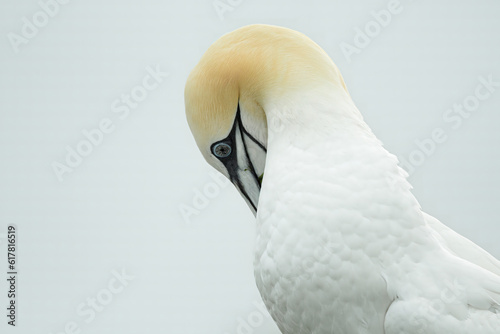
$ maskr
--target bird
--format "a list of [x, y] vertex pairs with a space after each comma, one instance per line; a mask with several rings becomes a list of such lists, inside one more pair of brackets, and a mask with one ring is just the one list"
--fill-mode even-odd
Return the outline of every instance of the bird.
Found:
[[269, 312], [282, 334], [419, 334], [468, 333], [481, 334], [500, 333], [500, 262], [488, 252], [423, 211], [411, 191], [407, 173], [399, 165], [397, 157], [387, 151], [366, 123], [354, 103], [338, 68], [324, 50], [304, 34], [287, 28], [262, 24], [256, 24], [239, 28], [222, 36], [209, 47], [187, 77], [184, 93], [186, 118], [196, 144], [207, 162], [231, 181], [256, 217], [256, 233], [253, 265], [256, 285]]

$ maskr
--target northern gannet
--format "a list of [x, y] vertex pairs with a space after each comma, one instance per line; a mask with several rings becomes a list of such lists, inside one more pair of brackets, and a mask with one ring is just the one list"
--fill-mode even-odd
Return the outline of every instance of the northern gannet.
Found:
[[189, 76], [185, 90], [186, 119], [204, 159], [233, 182], [256, 216], [256, 238], [254, 270], [257, 287], [271, 315], [283, 334], [365, 333], [370, 334], [462, 333], [485, 334], [500, 334], [500, 262], [481, 248], [422, 211], [395, 156], [386, 151], [367, 125], [350, 97], [340, 72], [326, 53], [305, 35], [289, 29], [266, 25], [250, 25], [226, 34], [211, 45]]

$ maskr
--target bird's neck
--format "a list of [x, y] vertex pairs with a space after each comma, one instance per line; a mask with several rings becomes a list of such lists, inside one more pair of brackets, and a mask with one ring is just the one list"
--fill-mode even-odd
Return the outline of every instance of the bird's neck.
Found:
[[268, 144], [275, 145], [274, 142], [285, 141], [292, 141], [297, 145], [306, 144], [310, 141], [314, 141], [320, 144], [330, 141], [334, 141], [336, 137], [348, 136], [354, 138], [366, 137], [376, 141], [376, 139], [358, 111], [347, 91], [326, 85], [322, 85], [306, 90], [296, 91], [267, 102], [264, 107], [266, 114], [268, 129]]
[[[270, 108], [266, 115], [268, 120], [268, 150], [263, 185], [260, 196], [258, 218], [259, 224], [274, 224], [281, 219], [294, 219], [308, 224], [321, 223], [325, 218], [332, 224], [358, 224], [355, 218], [374, 221], [384, 219], [385, 214], [390, 215], [386, 207], [395, 207], [402, 210], [397, 219], [419, 225], [422, 219], [418, 203], [410, 192], [410, 186], [406, 179], [406, 173], [398, 166], [397, 158], [385, 150], [380, 142], [362, 119], [354, 104], [349, 100], [310, 99], [306, 96], [286, 104], [284, 108]], [[342, 213], [350, 212], [349, 219], [342, 219]], [[385, 226], [372, 226], [383, 231]]]
[[317, 88], [312, 91], [304, 91], [276, 99], [265, 106], [268, 129], [267, 145], [269, 150], [276, 150], [278, 154], [290, 147], [301, 148], [310, 153], [316, 152], [323, 157], [337, 154], [338, 149], [343, 152], [350, 146], [368, 146], [387, 155], [381, 144], [364, 121], [360, 113], [346, 91], [333, 90], [326, 87], [322, 89]]

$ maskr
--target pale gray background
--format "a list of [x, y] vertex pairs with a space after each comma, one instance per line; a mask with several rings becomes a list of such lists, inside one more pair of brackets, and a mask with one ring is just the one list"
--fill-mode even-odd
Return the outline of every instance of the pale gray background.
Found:
[[[80, 324], [81, 333], [237, 333], [238, 317], [245, 319], [257, 310], [251, 303], [260, 299], [253, 280], [252, 261], [254, 226], [252, 214], [232, 186], [227, 186], [188, 224], [180, 215], [179, 206], [192, 204], [194, 192], [211, 182], [210, 170], [196, 148], [184, 117], [183, 88], [187, 75], [209, 45], [221, 35], [246, 24], [263, 23], [281, 25], [301, 31], [321, 45], [340, 67], [354, 100], [375, 133], [392, 153], [405, 158], [416, 148], [414, 140], [426, 138], [437, 127], [442, 127], [450, 137], [410, 178], [416, 196], [424, 209], [500, 258], [499, 194], [500, 90], [496, 92], [456, 131], [441, 119], [445, 110], [474, 92], [480, 74], [500, 81], [500, 2], [492, 0], [466, 1], [401, 1], [403, 11], [349, 63], [340, 50], [340, 42], [353, 43], [354, 30], [372, 20], [370, 11], [385, 9], [389, 1], [239, 1], [221, 20], [210, 1], [70, 1], [16, 55], [6, 35], [20, 32], [24, 15], [29, 18], [41, 8], [36, 0], [2, 1], [0, 8], [0, 160], [0, 238], [10, 223], [19, 225], [19, 304], [18, 327], [6, 326], [5, 310], [0, 313], [1, 333], [60, 333], [70, 320]], [[61, 183], [52, 172], [51, 162], [64, 160], [66, 144], [73, 147], [83, 138], [81, 130], [93, 128], [105, 117], [112, 118], [117, 128]], [[141, 82], [147, 67], [158, 64], [171, 75], [122, 121], [109, 109], [112, 102]], [[114, 270], [123, 270], [136, 277], [88, 324], [76, 312], [77, 306], [106, 287]], [[5, 240], [0, 240], [0, 303], [2, 311], [7, 302], [5, 279]], [[252, 329], [254, 333], [278, 333], [269, 318], [263, 325]]]

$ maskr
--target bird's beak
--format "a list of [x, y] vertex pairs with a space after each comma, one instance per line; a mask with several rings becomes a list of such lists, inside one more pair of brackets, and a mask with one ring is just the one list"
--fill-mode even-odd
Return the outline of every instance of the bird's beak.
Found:
[[267, 151], [264, 145], [254, 138], [245, 128], [241, 119], [239, 105], [232, 130], [226, 140], [232, 143], [232, 154], [226, 159], [221, 160], [227, 170], [230, 179], [244, 198], [252, 211], [256, 216], [260, 191], [264, 173], [265, 161]]

